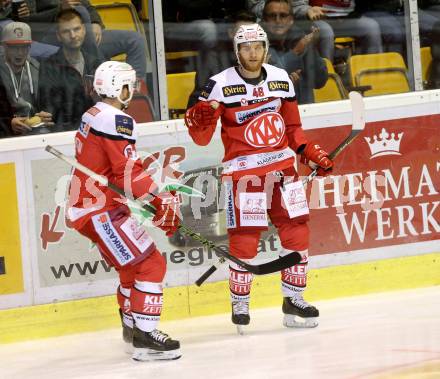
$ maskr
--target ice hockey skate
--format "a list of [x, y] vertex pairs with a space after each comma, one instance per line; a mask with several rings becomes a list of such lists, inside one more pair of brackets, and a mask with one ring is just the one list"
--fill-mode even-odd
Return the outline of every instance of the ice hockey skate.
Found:
[[133, 342], [132, 344], [133, 338], [133, 328], [124, 323], [122, 310], [120, 309], [119, 308], [119, 313], [121, 321], [122, 329], [122, 337], [125, 344], [125, 351], [128, 355], [133, 353]]
[[133, 329], [133, 343], [134, 351], [132, 357], [133, 360], [138, 361], [172, 360], [181, 358], [180, 345], [179, 341], [171, 339], [168, 335], [156, 329], [150, 332], [145, 332], [135, 327]]
[[240, 335], [244, 335], [244, 326], [249, 324], [250, 322], [249, 309], [249, 303], [245, 301], [235, 301], [233, 302], [232, 303], [232, 318], [231, 316], [232, 322], [236, 325], [237, 329], [237, 333]]
[[302, 294], [298, 294], [293, 297], [284, 297], [282, 308], [284, 314], [283, 325], [287, 327], [306, 328], [313, 328], [319, 325], [318, 324], [319, 310], [310, 304], [303, 299]]

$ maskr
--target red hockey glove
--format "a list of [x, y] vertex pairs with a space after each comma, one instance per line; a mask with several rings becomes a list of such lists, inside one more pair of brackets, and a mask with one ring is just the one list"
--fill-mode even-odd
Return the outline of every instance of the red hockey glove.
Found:
[[301, 163], [309, 165], [312, 169], [316, 169], [318, 167], [324, 170], [319, 170], [322, 175], [323, 171], [330, 171], [333, 166], [333, 162], [331, 161], [327, 152], [321, 148], [319, 144], [309, 142], [305, 147], [301, 154], [301, 160], [300, 158]]
[[217, 120], [221, 113], [222, 109], [217, 102], [213, 102], [199, 101], [192, 107], [187, 110], [185, 116], [185, 123], [188, 128], [197, 129], [202, 131], [211, 126], [216, 126]]
[[153, 218], [153, 225], [165, 231], [166, 235], [169, 236], [173, 235], [177, 230], [180, 223], [180, 197], [173, 192], [165, 192], [158, 195], [151, 203], [156, 209], [156, 212]]

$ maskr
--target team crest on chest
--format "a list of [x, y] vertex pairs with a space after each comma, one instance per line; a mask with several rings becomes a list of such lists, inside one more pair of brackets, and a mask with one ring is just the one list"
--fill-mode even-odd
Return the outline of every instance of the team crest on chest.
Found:
[[119, 134], [127, 135], [128, 136], [132, 136], [133, 134], [133, 128], [134, 128], [133, 124], [133, 120], [131, 117], [117, 114], [116, 116], [115, 114], [115, 124], [116, 132]]
[[248, 144], [255, 147], [260, 147], [277, 146], [283, 139], [285, 131], [285, 124], [280, 114], [273, 112], [266, 112], [252, 120], [246, 127], [244, 136]]

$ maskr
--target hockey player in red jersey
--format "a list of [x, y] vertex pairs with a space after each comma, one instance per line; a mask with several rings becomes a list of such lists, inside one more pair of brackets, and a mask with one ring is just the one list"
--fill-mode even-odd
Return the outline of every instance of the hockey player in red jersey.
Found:
[[[123, 328], [123, 340], [134, 347], [133, 359], [142, 361], [176, 359], [180, 357], [180, 344], [156, 328], [161, 315], [163, 299], [162, 282], [166, 269], [166, 262], [145, 229], [141, 227], [131, 215], [124, 199], [107, 187], [103, 186], [78, 170], [74, 170], [70, 187], [68, 215], [75, 229], [95, 243], [104, 259], [118, 271], [120, 282], [117, 294]], [[158, 193], [158, 188], [150, 176], [146, 174], [136, 153], [137, 126], [135, 121], [123, 111], [128, 105], [135, 89], [136, 75], [132, 67], [125, 63], [109, 61], [102, 64], [97, 68], [94, 79], [94, 89], [102, 99], [82, 115], [82, 121], [75, 138], [76, 158], [78, 162], [100, 175], [107, 177], [109, 181], [135, 197], [148, 200], [157, 210], [152, 223], [165, 231], [167, 235], [174, 234], [179, 224], [179, 198], [172, 193]]]
[[[232, 254], [243, 260], [251, 260], [256, 256], [261, 232], [268, 229], [267, 213], [278, 232], [282, 247], [281, 257], [293, 251], [299, 251], [303, 258], [299, 264], [281, 272], [281, 283], [284, 299], [282, 308], [285, 326], [290, 327], [296, 326], [311, 327], [317, 326], [318, 310], [303, 299], [303, 292], [306, 287], [309, 237], [308, 221], [309, 211], [303, 186], [294, 167], [295, 155], [300, 156], [300, 161], [327, 171], [334, 165], [326, 152], [317, 144], [307, 140], [302, 128], [293, 85], [286, 71], [264, 63], [267, 55], [268, 45], [266, 34], [258, 24], [241, 25], [234, 37], [234, 47], [239, 66], [229, 68], [210, 78], [197, 103], [186, 111], [185, 120], [190, 136], [198, 145], [206, 145], [211, 141], [219, 116], [222, 124], [221, 135], [225, 150], [223, 162], [223, 182], [226, 194], [226, 224], [228, 229], [229, 247]], [[250, 324], [249, 305], [252, 274], [231, 262], [229, 282], [232, 308], [232, 321], [241, 332], [242, 325]]]

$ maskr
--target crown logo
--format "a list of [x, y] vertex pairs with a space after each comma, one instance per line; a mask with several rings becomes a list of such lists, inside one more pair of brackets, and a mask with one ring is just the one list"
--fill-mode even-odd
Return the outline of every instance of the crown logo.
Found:
[[380, 156], [391, 155], [401, 155], [400, 151], [400, 143], [404, 133], [402, 132], [396, 135], [393, 131], [391, 134], [387, 132], [385, 128], [382, 128], [381, 132], [378, 136], [374, 134], [373, 138], [367, 137], [363, 137], [367, 141], [372, 155], [370, 159], [372, 159]]

